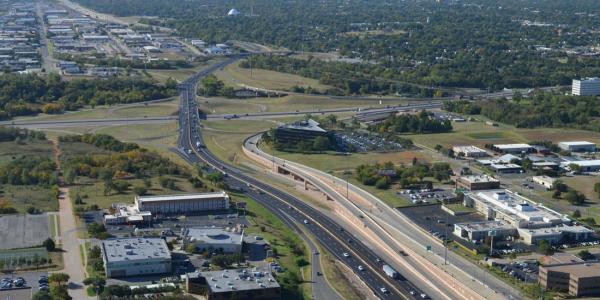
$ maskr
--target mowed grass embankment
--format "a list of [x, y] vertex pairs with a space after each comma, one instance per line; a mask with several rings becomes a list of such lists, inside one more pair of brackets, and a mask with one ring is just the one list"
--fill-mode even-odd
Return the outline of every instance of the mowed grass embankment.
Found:
[[293, 86], [308, 87], [314, 88], [320, 91], [324, 91], [333, 87], [321, 84], [320, 84], [318, 80], [313, 79], [291, 74], [255, 68], [252, 70], [239, 67], [240, 61], [238, 61], [226, 67], [222, 70], [215, 72], [215, 75], [226, 84], [235, 88], [240, 88], [242, 84], [253, 87], [276, 90], [290, 90]]

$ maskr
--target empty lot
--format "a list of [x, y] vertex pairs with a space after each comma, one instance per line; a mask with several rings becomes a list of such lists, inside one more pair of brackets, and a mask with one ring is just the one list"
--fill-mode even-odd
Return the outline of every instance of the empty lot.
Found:
[[0, 226], [3, 230], [0, 233], [0, 249], [12, 249], [30, 247], [41, 245], [43, 241], [50, 236], [49, 221], [47, 214], [31, 215], [19, 214], [17, 215], [4, 215], [0, 216]]

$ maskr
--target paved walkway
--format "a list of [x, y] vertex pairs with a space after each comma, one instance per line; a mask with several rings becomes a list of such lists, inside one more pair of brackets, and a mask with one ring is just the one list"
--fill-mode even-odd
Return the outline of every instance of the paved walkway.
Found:
[[69, 289], [69, 295], [75, 299], [95, 299], [92, 297], [88, 297], [84, 286], [82, 282], [85, 277], [83, 264], [80, 253], [80, 245], [82, 244], [77, 235], [78, 228], [76, 224], [75, 215], [73, 214], [72, 203], [69, 197], [69, 192], [68, 188], [60, 188], [59, 207], [60, 227], [62, 235], [62, 247], [63, 251], [64, 268], [62, 271], [70, 276]]

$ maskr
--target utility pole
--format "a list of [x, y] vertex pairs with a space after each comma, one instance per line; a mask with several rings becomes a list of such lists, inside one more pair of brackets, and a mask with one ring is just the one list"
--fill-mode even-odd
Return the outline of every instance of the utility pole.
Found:
[[444, 257], [444, 263], [445, 265], [449, 263], [447, 262], [448, 248], [447, 242], [448, 238], [448, 214], [446, 214], [445, 230], [444, 245], [445, 250]]

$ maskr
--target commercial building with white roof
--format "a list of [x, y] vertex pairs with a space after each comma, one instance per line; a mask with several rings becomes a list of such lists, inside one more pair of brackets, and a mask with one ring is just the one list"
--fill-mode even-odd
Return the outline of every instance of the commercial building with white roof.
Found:
[[455, 155], [467, 157], [472, 158], [485, 157], [490, 155], [485, 151], [485, 150], [475, 146], [454, 146], [452, 149]]
[[171, 255], [165, 240], [158, 238], [119, 238], [115, 239], [110, 239], [102, 241], [101, 247], [106, 275], [108, 278], [170, 273], [172, 269], [171, 262]]
[[220, 250], [224, 253], [241, 253], [244, 236], [243, 230], [235, 230], [237, 229], [228, 230], [224, 228], [191, 228], [185, 229], [183, 241], [186, 248], [188, 245], [193, 244], [199, 252], [209, 251], [210, 252]]
[[200, 272], [189, 273], [185, 275], [186, 286], [188, 293], [204, 295], [207, 300], [249, 299], [272, 300], [276, 300], [281, 299], [281, 288], [277, 281], [268, 268], [260, 268], [256, 267], [251, 269], [241, 269], [214, 271]]
[[226, 192], [223, 191], [219, 192], [175, 195], [153, 196], [135, 196], [135, 206], [140, 211], [148, 211], [154, 214], [184, 214], [211, 211], [224, 210], [229, 209], [230, 198]]
[[582, 226], [571, 226], [571, 220], [564, 215], [541, 205], [508, 190], [499, 189], [497, 190], [489, 190], [465, 193], [464, 205], [469, 207], [473, 207], [488, 220], [501, 221], [517, 229], [520, 237], [527, 244], [536, 244], [541, 240], [546, 240], [553, 243], [558, 242], [564, 238], [575, 240], [586, 240], [594, 231]]
[[558, 147], [564, 150], [575, 152], [595, 152], [596, 150], [596, 144], [594, 143], [589, 142], [585, 141], [572, 141], [568, 142], [560, 142], [558, 143]]
[[574, 161], [562, 162], [560, 166], [566, 169], [571, 170], [570, 164], [571, 165], [575, 165], [579, 166], [582, 172], [596, 172], [600, 171], [600, 160], [581, 160], [577, 161]]
[[139, 211], [135, 205], [115, 204], [112, 206], [115, 210], [114, 214], [104, 215], [104, 223], [108, 225], [129, 224], [140, 223], [145, 221], [147, 222], [151, 221], [152, 217], [152, 213], [148, 211]]

